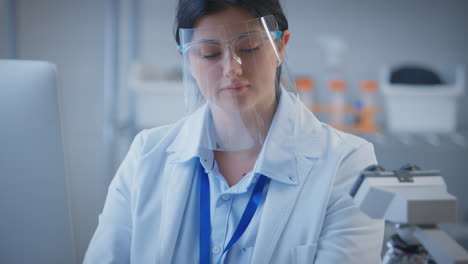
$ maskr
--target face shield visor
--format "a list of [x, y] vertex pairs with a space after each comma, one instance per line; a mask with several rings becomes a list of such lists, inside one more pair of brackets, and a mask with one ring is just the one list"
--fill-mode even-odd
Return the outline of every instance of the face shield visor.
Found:
[[245, 150], [262, 146], [268, 131], [270, 123], [278, 102], [278, 96], [280, 79], [279, 74], [283, 58], [283, 46], [281, 42], [281, 33], [274, 17], [270, 15], [236, 24], [223, 25], [207, 28], [179, 29], [181, 44], [179, 48], [183, 56], [183, 77], [185, 93], [185, 102], [190, 114], [202, 108], [206, 113], [206, 121], [203, 127], [201, 147], [212, 150], [227, 151]]

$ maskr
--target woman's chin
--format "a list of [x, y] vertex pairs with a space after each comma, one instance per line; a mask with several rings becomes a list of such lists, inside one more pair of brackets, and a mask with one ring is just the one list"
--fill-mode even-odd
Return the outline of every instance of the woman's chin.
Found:
[[218, 107], [219, 107], [226, 111], [231, 112], [242, 112], [252, 110], [256, 109], [255, 108], [255, 104], [254, 100], [250, 100], [247, 98], [238, 98], [234, 100], [230, 98], [229, 100], [221, 100], [217, 103]]

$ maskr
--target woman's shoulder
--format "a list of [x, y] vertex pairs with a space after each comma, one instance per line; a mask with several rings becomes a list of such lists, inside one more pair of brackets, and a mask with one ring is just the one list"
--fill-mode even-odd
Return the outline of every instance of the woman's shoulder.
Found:
[[356, 135], [351, 134], [340, 130], [330, 125], [320, 121], [318, 121], [318, 134], [320, 138], [322, 151], [324, 155], [336, 155], [344, 157], [359, 149], [365, 148], [368, 149], [372, 149], [373, 153], [373, 145], [366, 140]]
[[186, 119], [184, 118], [174, 123], [166, 125], [145, 129], [139, 132], [136, 137], [134, 141], [138, 141], [141, 147], [141, 154], [144, 155], [149, 153], [157, 149], [165, 149], [173, 142], [181, 128], [184, 124]]
[[330, 125], [321, 121], [308, 109], [302, 106], [301, 113], [299, 120], [300, 124], [299, 126], [300, 130], [298, 134], [300, 139], [299, 143], [302, 144], [308, 142], [315, 146], [309, 146], [307, 147], [315, 148], [319, 147], [321, 152], [335, 153], [340, 152], [347, 152], [352, 151], [366, 145], [372, 145], [370, 142], [358, 136], [341, 131]]
[[338, 147], [339, 146], [349, 148], [358, 148], [363, 145], [367, 145], [371, 143], [364, 139], [356, 135], [345, 132], [333, 127], [332, 126], [327, 124], [323, 124], [322, 129], [327, 131], [331, 145], [332, 146]]

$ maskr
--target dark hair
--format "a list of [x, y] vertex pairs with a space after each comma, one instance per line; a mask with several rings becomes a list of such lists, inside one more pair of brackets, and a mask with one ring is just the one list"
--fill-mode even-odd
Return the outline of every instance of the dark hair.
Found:
[[260, 17], [268, 15], [273, 15], [275, 18], [281, 31], [288, 29], [288, 23], [281, 6], [278, 0], [179, 0], [177, 9], [175, 29], [175, 38], [178, 45], [180, 45], [179, 30], [181, 28], [192, 28], [196, 20], [200, 16], [216, 12], [227, 8], [230, 6], [235, 5], [245, 9], [257, 17]]

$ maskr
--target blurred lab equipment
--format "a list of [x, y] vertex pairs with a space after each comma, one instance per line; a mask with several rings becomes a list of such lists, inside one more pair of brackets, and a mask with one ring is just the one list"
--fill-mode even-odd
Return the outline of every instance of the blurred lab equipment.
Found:
[[308, 77], [298, 77], [300, 78], [296, 78], [296, 87], [300, 98], [303, 103], [310, 109], [315, 102], [314, 89], [314, 84], [315, 84], [313, 79]]
[[378, 165], [374, 165], [363, 171], [355, 183], [350, 193], [354, 201], [364, 213], [373, 218], [384, 219], [396, 225], [396, 233], [388, 243], [389, 248], [384, 257], [383, 264], [404, 263], [428, 263], [431, 258], [437, 263], [443, 264], [458, 263], [468, 263], [468, 252], [446, 233], [437, 227], [439, 223], [456, 220], [456, 209], [457, 199], [447, 192], [447, 188], [444, 180], [439, 171], [435, 170], [421, 170], [418, 166], [406, 165], [396, 171], [386, 171]]
[[456, 131], [457, 121], [458, 100], [462, 94], [464, 89], [465, 83], [464, 66], [459, 66], [446, 73], [444, 77], [435, 70], [425, 66], [411, 65], [393, 66], [392, 67], [386, 66], [381, 70], [380, 77], [380, 84], [384, 97], [386, 105], [386, 117], [388, 129], [392, 132], [401, 133], [452, 133]]
[[376, 134], [381, 131], [375, 120], [376, 115], [380, 113], [380, 107], [377, 102], [377, 82], [374, 80], [364, 80], [360, 83], [361, 99], [353, 104], [346, 103], [345, 89], [346, 90], [346, 81], [340, 79], [330, 80], [328, 84], [328, 88], [330, 96], [330, 103], [318, 103], [314, 101], [314, 103], [308, 105], [309, 109], [317, 115], [319, 119], [321, 119], [338, 129], [349, 133], [358, 134]]
[[439, 76], [433, 71], [422, 66], [401, 66], [392, 71], [390, 79], [390, 83], [398, 84], [421, 85], [440, 85], [444, 83]]
[[349, 48], [343, 38], [337, 35], [322, 35], [317, 39], [322, 50], [324, 57], [324, 74], [323, 72], [324, 81], [322, 86], [326, 88], [321, 91], [326, 95], [321, 98], [320, 102], [316, 101], [310, 108], [314, 113], [318, 114], [318, 118], [340, 130], [355, 134], [367, 134], [378, 133], [380, 130], [375, 121], [375, 116], [379, 113], [380, 109], [376, 101], [377, 82], [370, 80], [366, 80], [361, 83], [361, 99], [353, 105], [346, 101], [346, 94], [349, 83], [349, 76], [347, 76], [345, 69], [345, 60], [346, 54]]
[[327, 71], [336, 78], [343, 75], [343, 66], [345, 55], [348, 50], [348, 47], [344, 40], [339, 36], [335, 35], [323, 35], [318, 38], [319, 44], [323, 50], [325, 67], [327, 67]]
[[344, 67], [344, 60], [348, 48], [343, 38], [337, 35], [323, 35], [318, 38], [319, 45], [322, 49], [324, 57], [324, 87], [323, 92], [325, 92], [325, 98], [324, 103], [329, 106], [329, 114], [325, 121], [338, 129], [345, 130], [345, 92], [347, 84]]
[[345, 97], [346, 81], [339, 79], [333, 79], [328, 82], [328, 88], [330, 92], [330, 102], [331, 108], [330, 119], [329, 121], [331, 125], [339, 129], [343, 129], [345, 124]]
[[73, 242], [73, 236], [70, 213], [69, 182], [66, 172], [67, 161], [64, 157], [64, 147], [61, 128], [61, 106], [58, 102], [61, 97], [61, 90], [56, 87], [56, 68], [52, 63], [38, 61], [0, 60], [0, 120], [2, 128], [0, 132], [0, 204], [0, 263], [75, 263], [76, 259]]
[[379, 111], [376, 95], [378, 86], [377, 82], [374, 80], [363, 80], [360, 84], [360, 90], [361, 98], [359, 106], [357, 110], [356, 116], [357, 116], [355, 124], [357, 130], [361, 131], [363, 133], [375, 133], [381, 131], [375, 122], [375, 116]]

